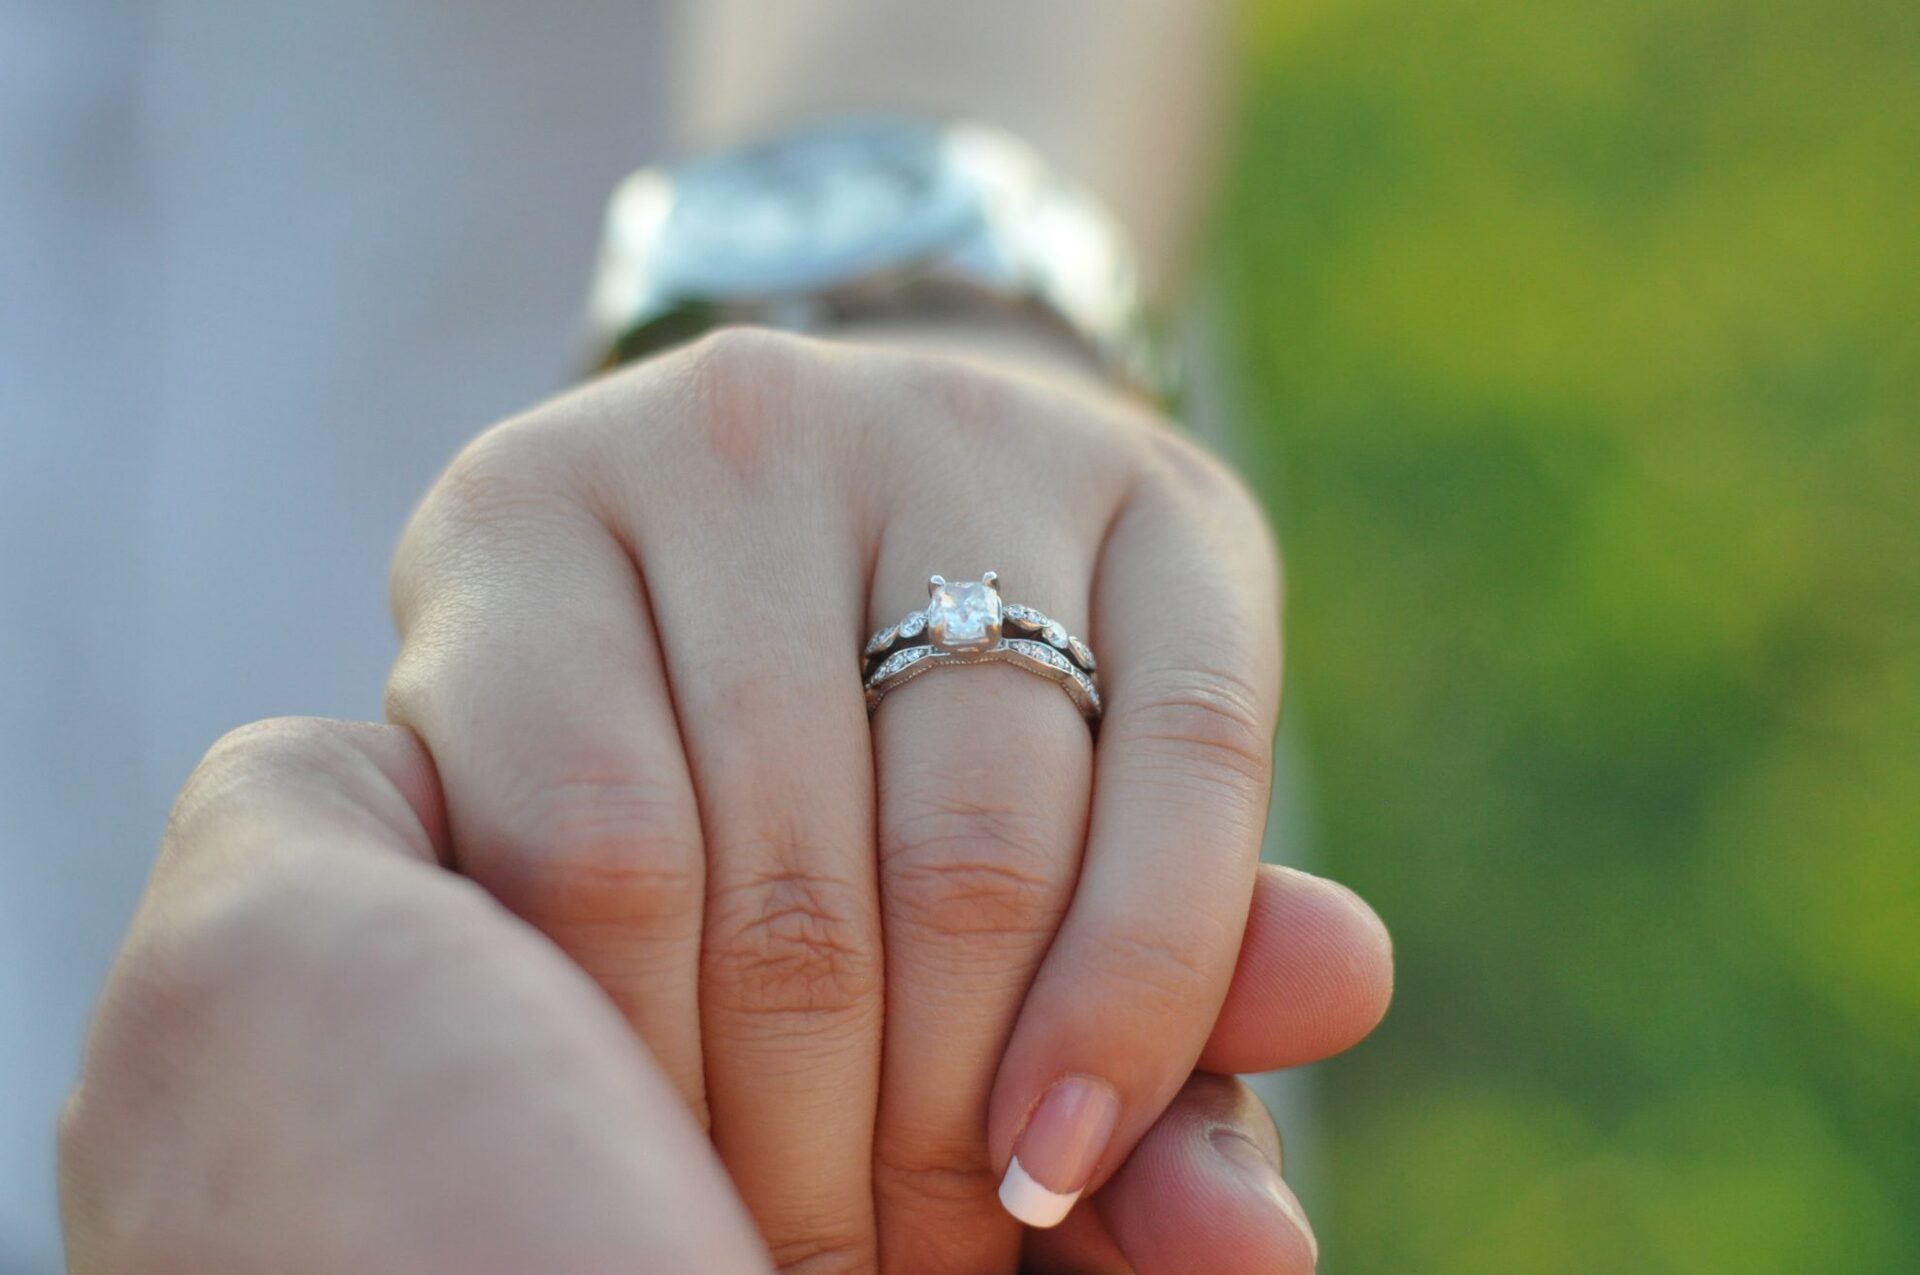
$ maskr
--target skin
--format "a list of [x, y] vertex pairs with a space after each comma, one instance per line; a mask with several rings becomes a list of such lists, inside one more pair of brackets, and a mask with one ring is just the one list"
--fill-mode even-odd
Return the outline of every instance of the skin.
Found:
[[[1307, 1271], [1314, 1253], [1264, 1111], [1216, 1072], [1289, 1066], [1346, 1049], [1375, 1025], [1391, 991], [1391, 952], [1378, 918], [1338, 885], [1256, 864], [1278, 687], [1277, 571], [1258, 511], [1222, 466], [1040, 345], [900, 332], [828, 341], [731, 331], [602, 381], [481, 436], [422, 503], [398, 553], [393, 592], [404, 643], [388, 696], [395, 726], [271, 723], [219, 746], [182, 796], [154, 882], [105, 999], [63, 1138], [63, 1193], [76, 1270], [375, 1269], [404, 1252], [415, 1270], [1012, 1270], [1110, 1270]], [[1044, 606], [1100, 650], [1109, 706], [1097, 743], [1057, 687], [1003, 665], [940, 673], [902, 687], [869, 724], [852, 656], [868, 631], [923, 601], [929, 560], [957, 578], [996, 566], [1012, 598]], [[1058, 1231], [1025, 1234], [993, 1198], [1023, 1117], [1048, 1084], [1066, 1073], [1103, 1077], [1123, 1108], [1084, 1205]], [[1019, 520], [945, 518], [955, 477], [986, 482]]]
[[[1149, 414], [1097, 386], [1069, 352], [1033, 333], [916, 331], [809, 341], [729, 333], [542, 407], [476, 441], [424, 501], [398, 556], [393, 593], [404, 645], [388, 694], [394, 724], [264, 723], [216, 747], [182, 798], [153, 884], [100, 1010], [62, 1141], [63, 1197], [75, 1270], [761, 1270], [1305, 1272], [1314, 1255], [1264, 1110], [1222, 1073], [1303, 1063], [1348, 1048], [1377, 1022], [1391, 991], [1390, 947], [1377, 917], [1338, 885], [1256, 864], [1279, 679], [1277, 568], [1265, 526], [1232, 476]], [[676, 5], [672, 134], [683, 147], [721, 144], [803, 115], [879, 107], [973, 116], [1009, 127], [1095, 189], [1130, 228], [1151, 282], [1172, 275], [1212, 159], [1221, 65], [1218, 6], [1169, 0], [1093, 8], [1068, 0], [988, 0], [961, 9], [852, 0]], [[867, 633], [922, 601], [927, 571], [968, 579], [987, 569], [1098, 648], [1111, 701], [1098, 746], [1056, 688], [1004, 666], [922, 678], [867, 722], [850, 658]], [[993, 1200], [1021, 1127], [1045, 1086], [1067, 1073], [1098, 1076], [1121, 1096], [1123, 1114], [1084, 1203], [1056, 1231], [1023, 1233]], [[957, 521], [956, 481], [1008, 513]]]
[[1234, 58], [1229, 7], [1214, 0], [1132, 0], [1097, 5], [1081, 0], [975, 0], [959, 5], [912, 0], [675, 0], [669, 118], [676, 150], [696, 151], [775, 131], [794, 119], [878, 111], [978, 119], [1001, 126], [1035, 145], [1060, 170], [1087, 184], [1124, 223], [1150, 284], [1164, 286], [1183, 265], [1185, 245], [1211, 191]]
[[[1279, 691], [1278, 572], [1264, 521], [1236, 479], [1187, 440], [1085, 381], [941, 355], [732, 329], [613, 377], [481, 436], [427, 497], [399, 547], [392, 591], [403, 643], [387, 700], [392, 719], [417, 730], [440, 767], [458, 868], [538, 927], [602, 984], [698, 1112], [779, 1264], [932, 1272], [989, 1268], [1015, 1252], [1020, 1233], [993, 1197], [1020, 1127], [1050, 1084], [1069, 1074], [1100, 1078], [1119, 1095], [1121, 1119], [1092, 1186], [1118, 1165], [1192, 1072], [1228, 987], [1256, 876]], [[995, 567], [1012, 591], [1095, 641], [1108, 691], [1099, 747], [1067, 698], [1043, 681], [1002, 665], [924, 677], [900, 689], [870, 725], [852, 659], [871, 630], [924, 603], [929, 564], [965, 579]], [[951, 516], [967, 492], [988, 492], [1004, 516]]]
[[[448, 820], [431, 757], [402, 727], [287, 718], [246, 727], [216, 744], [181, 793], [155, 871], [94, 1022], [83, 1075], [61, 1125], [62, 1197], [71, 1268], [78, 1275], [268, 1270], [319, 1275], [368, 1270], [479, 1275], [514, 1272], [770, 1271], [774, 1266], [689, 1110], [589, 978], [535, 931], [447, 868]], [[1313, 1253], [1279, 1173], [1279, 1142], [1267, 1114], [1238, 1081], [1196, 1074], [1109, 1184], [1060, 1229], [1030, 1235], [1025, 1268], [1042, 1272], [1306, 1272]], [[1377, 925], [1340, 886], [1279, 868], [1262, 873], [1234, 986], [1204, 1052], [1219, 1067], [1304, 1061], [1342, 1048], [1369, 1028], [1381, 993]], [[1278, 1004], [1267, 993], [1274, 983], [1298, 989]]]
[[429, 757], [399, 728], [306, 720], [261, 723], [223, 739], [200, 766], [177, 802], [158, 865], [94, 1022], [82, 1080], [67, 1108], [61, 1135], [62, 1207], [73, 1272], [463, 1272], [764, 1271], [765, 1258], [710, 1149], [664, 1077], [580, 970], [471, 884], [444, 870], [447, 827]]

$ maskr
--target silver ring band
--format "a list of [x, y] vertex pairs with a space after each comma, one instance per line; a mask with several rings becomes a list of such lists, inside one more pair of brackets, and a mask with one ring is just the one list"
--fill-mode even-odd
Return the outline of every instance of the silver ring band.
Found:
[[1001, 604], [995, 572], [986, 572], [979, 581], [949, 583], [937, 575], [930, 578], [928, 605], [877, 631], [867, 643], [862, 654], [863, 680], [870, 714], [890, 691], [931, 669], [944, 666], [1004, 662], [1052, 681], [1061, 687], [1090, 723], [1098, 722], [1102, 711], [1095, 656], [1087, 644], [1036, 609], [1017, 604]]

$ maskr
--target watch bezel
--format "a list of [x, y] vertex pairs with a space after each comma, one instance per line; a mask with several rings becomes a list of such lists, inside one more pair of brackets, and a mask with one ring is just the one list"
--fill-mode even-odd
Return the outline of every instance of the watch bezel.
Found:
[[[717, 303], [813, 292], [925, 260], [968, 233], [982, 219], [981, 194], [965, 170], [946, 161], [944, 127], [924, 120], [879, 118], [824, 122], [733, 150], [699, 157], [669, 168], [648, 168], [622, 184], [609, 211], [608, 248], [624, 262], [629, 302], [643, 298], [661, 306], [692, 298]], [[705, 202], [710, 189], [736, 183], [742, 173], [763, 174], [789, 164], [800, 169], [838, 162], [848, 171], [881, 164], [909, 167], [920, 184], [903, 214], [878, 220], [845, 243], [808, 246], [808, 251], [727, 257], [698, 244], [688, 219], [710, 214], [722, 201]]]
[[[1040, 314], [1081, 342], [1116, 379], [1157, 396], [1166, 384], [1156, 371], [1135, 265], [1122, 228], [1091, 193], [1051, 172], [1032, 147], [996, 128], [975, 122], [886, 117], [825, 120], [755, 144], [667, 166], [644, 168], [619, 185], [611, 204], [591, 301], [592, 335], [601, 368], [674, 344], [720, 323], [757, 323], [803, 330], [854, 315], [954, 306]], [[775, 259], [775, 254], [721, 262], [687, 251], [672, 226], [706, 175], [771, 163], [821, 142], [855, 155], [861, 145], [913, 156], [926, 182], [907, 215], [877, 220], [874, 230], [847, 243]]]

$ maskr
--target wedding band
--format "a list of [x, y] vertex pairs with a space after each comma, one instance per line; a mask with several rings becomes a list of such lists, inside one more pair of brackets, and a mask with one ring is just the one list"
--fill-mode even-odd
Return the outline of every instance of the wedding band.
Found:
[[988, 571], [977, 581], [949, 582], [936, 574], [929, 579], [929, 604], [875, 633], [863, 649], [862, 664], [868, 711], [873, 712], [888, 692], [935, 667], [993, 662], [1007, 663], [1059, 684], [1090, 724], [1098, 722], [1102, 711], [1095, 657], [1087, 645], [1041, 612], [1021, 604], [1003, 604], [997, 585], [997, 573]]

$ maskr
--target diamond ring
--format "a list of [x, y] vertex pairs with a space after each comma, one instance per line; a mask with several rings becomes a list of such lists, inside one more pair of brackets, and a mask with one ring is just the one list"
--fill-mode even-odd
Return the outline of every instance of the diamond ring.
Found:
[[1038, 611], [1020, 604], [1003, 604], [997, 585], [997, 573], [988, 571], [977, 581], [949, 582], [936, 574], [929, 579], [929, 604], [875, 633], [864, 648], [861, 665], [870, 714], [889, 691], [931, 669], [939, 666], [1004, 662], [1046, 678], [1061, 686], [1091, 724], [1097, 722], [1102, 711], [1094, 655], [1084, 642]]

